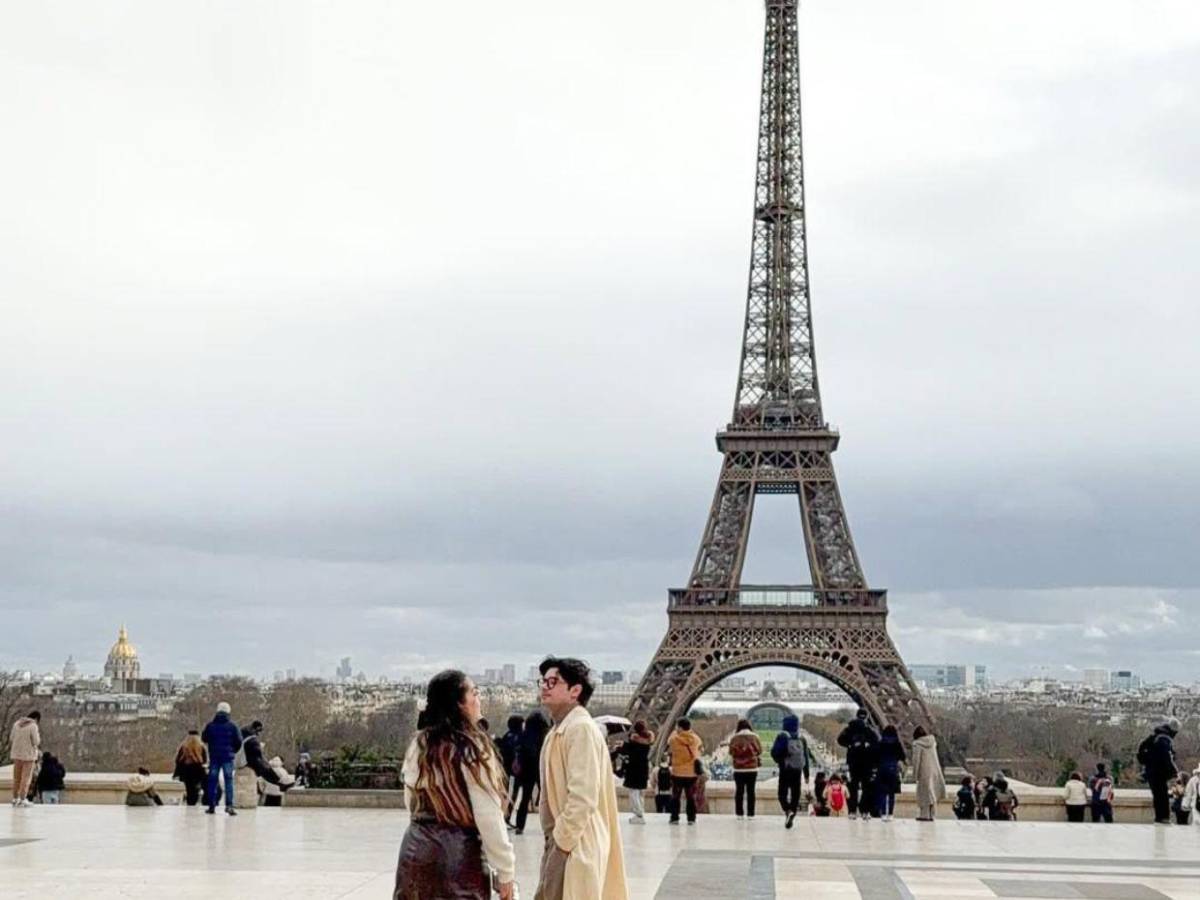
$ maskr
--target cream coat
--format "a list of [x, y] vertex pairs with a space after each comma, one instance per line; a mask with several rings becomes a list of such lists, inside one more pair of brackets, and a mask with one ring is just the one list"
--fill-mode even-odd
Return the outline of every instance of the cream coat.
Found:
[[936, 740], [933, 735], [926, 735], [913, 742], [912, 768], [916, 789], [918, 809], [922, 815], [945, 797], [946, 787], [943, 771], [938, 758]]
[[614, 780], [605, 739], [585, 708], [576, 706], [546, 737], [540, 759], [542, 794], [540, 816], [544, 831], [552, 830], [554, 844], [570, 854], [565, 866], [564, 900], [628, 900]]
[[10, 734], [11, 744], [10, 756], [14, 761], [18, 760], [29, 762], [35, 761], [39, 758], [40, 742], [40, 733], [37, 720], [27, 717], [23, 717], [14, 723]]

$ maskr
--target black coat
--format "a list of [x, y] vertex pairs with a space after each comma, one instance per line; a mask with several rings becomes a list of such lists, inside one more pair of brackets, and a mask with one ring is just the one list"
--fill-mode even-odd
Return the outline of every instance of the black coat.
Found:
[[877, 771], [877, 779], [885, 790], [895, 793], [900, 792], [900, 774], [901, 766], [906, 760], [906, 754], [902, 745], [897, 737], [889, 734], [881, 737], [876, 749]]
[[625, 742], [619, 752], [625, 759], [624, 777], [623, 786], [633, 790], [644, 790], [649, 785], [649, 759], [650, 745], [630, 739]]
[[495, 741], [505, 773], [511, 775], [513, 774], [513, 764], [516, 759], [521, 739], [522, 732], [509, 730], [501, 737]]
[[1177, 776], [1178, 772], [1175, 757], [1173, 738], [1169, 732], [1161, 728], [1155, 730], [1154, 738], [1150, 746], [1150, 752], [1149, 761], [1146, 767], [1146, 781], [1168, 781]]
[[37, 791], [54, 791], [63, 789], [66, 772], [65, 767], [54, 757], [49, 760], [44, 760], [37, 778]]
[[879, 741], [879, 736], [871, 725], [864, 720], [856, 718], [847, 724], [837, 739], [838, 744], [847, 749], [846, 762], [852, 773], [870, 772], [877, 764], [876, 752]]
[[539, 769], [541, 749], [545, 736], [534, 729], [527, 729], [522, 735], [517, 751], [515, 762], [518, 772], [514, 773], [518, 779], [520, 783], [531, 787], [539, 783], [540, 778]]

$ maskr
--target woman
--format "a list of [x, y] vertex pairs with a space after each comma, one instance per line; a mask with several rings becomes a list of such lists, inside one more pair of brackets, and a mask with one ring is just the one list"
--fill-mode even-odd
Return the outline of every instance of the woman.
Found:
[[1191, 811], [1182, 804], [1186, 793], [1186, 784], [1184, 776], [1180, 775], [1171, 781], [1170, 786], [1171, 808], [1175, 815], [1177, 825], [1190, 825]]
[[1011, 788], [1002, 772], [998, 772], [992, 779], [984, 800], [984, 804], [989, 821], [1015, 821], [1017, 817], [1016, 812], [1019, 801], [1015, 793]]
[[207, 751], [200, 738], [199, 730], [191, 729], [177, 750], [173, 777], [182, 782], [185, 788], [186, 805], [191, 806], [197, 805], [201, 791], [207, 780]]
[[1063, 793], [1068, 822], [1079, 823], [1084, 822], [1084, 816], [1088, 801], [1087, 794], [1087, 789], [1081, 773], [1077, 771], [1072, 773], [1064, 786]]
[[746, 718], [738, 720], [736, 731], [729, 744], [729, 751], [732, 762], [735, 787], [735, 810], [737, 818], [741, 819], [745, 815], [752, 819], [755, 815], [756, 797], [756, 785], [762, 752], [761, 740]]
[[515, 855], [504, 824], [506, 781], [492, 739], [477, 726], [481, 716], [478, 689], [466, 675], [454, 669], [437, 674], [428, 684], [423, 726], [408, 748], [403, 767], [406, 802], [412, 818], [401, 844], [393, 900], [432, 900], [437, 897], [488, 900], [492, 890], [482, 855], [497, 873], [501, 900], [511, 900], [514, 891]]
[[631, 824], [645, 825], [644, 793], [649, 783], [649, 752], [654, 739], [654, 733], [650, 731], [644, 720], [636, 720], [629, 736], [618, 752], [625, 759], [623, 786], [629, 793], [629, 799], [632, 815], [629, 820]]
[[938, 801], [944, 798], [946, 788], [943, 771], [938, 756], [936, 739], [921, 726], [917, 726], [913, 735], [913, 774], [916, 785], [918, 821], [933, 821], [936, 816], [936, 808]]
[[59, 804], [66, 774], [65, 768], [57, 758], [47, 750], [43, 755], [36, 781], [37, 790], [43, 804], [54, 805]]
[[136, 773], [129, 778], [126, 783], [127, 791], [124, 805], [131, 806], [164, 806], [163, 801], [155, 790], [153, 778], [148, 770], [143, 767], [139, 767]]
[[518, 781], [520, 796], [516, 818], [515, 835], [523, 834], [533, 795], [539, 787], [540, 772], [539, 768], [542, 745], [551, 723], [541, 711], [534, 711], [526, 718], [514, 765], [514, 772]]
[[1200, 764], [1198, 764], [1187, 783], [1182, 804], [1191, 816], [1191, 825], [1200, 826], [1200, 810], [1196, 809], [1200, 801]]
[[895, 798], [900, 791], [901, 779], [901, 767], [907, 758], [895, 726], [889, 724], [882, 730], [880, 740], [877, 746], [877, 766], [875, 793], [878, 815], [885, 821], [892, 821], [894, 812]]

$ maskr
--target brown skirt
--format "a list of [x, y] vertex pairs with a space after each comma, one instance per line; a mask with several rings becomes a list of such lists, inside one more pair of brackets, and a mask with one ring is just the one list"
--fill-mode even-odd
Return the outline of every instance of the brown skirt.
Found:
[[432, 821], [420, 820], [411, 822], [402, 840], [396, 874], [393, 900], [489, 900], [491, 890], [483, 860], [482, 845], [476, 829], [445, 825]]

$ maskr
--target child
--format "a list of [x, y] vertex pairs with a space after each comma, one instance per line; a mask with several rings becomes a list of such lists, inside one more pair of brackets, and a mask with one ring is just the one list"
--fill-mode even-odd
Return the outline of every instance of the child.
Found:
[[961, 786], [956, 795], [956, 800], [953, 807], [953, 812], [958, 820], [973, 820], [975, 816], [976, 793], [973, 780], [969, 775], [961, 780]]
[[694, 788], [695, 802], [698, 814], [708, 814], [709, 811], [706, 794], [706, 787], [708, 779], [708, 775], [702, 762], [699, 758], [694, 761], [694, 770], [696, 774], [696, 782]]
[[844, 814], [847, 803], [846, 791], [840, 776], [835, 774], [829, 778], [827, 795], [830, 814], [834, 817], [840, 817]]
[[829, 810], [827, 798], [827, 778], [826, 773], [818, 770], [813, 783], [812, 799], [813, 803], [812, 815], [820, 817], [825, 817], [829, 816]]
[[655, 809], [657, 813], [669, 813], [671, 804], [671, 777], [668, 758], [664, 757], [657, 771], [656, 780]]
[[263, 806], [277, 807], [282, 806], [283, 785], [289, 785], [295, 782], [294, 777], [286, 771], [280, 758], [276, 756], [269, 761], [268, 765], [281, 782], [278, 786], [262, 778], [258, 779], [258, 787], [264, 798]]

